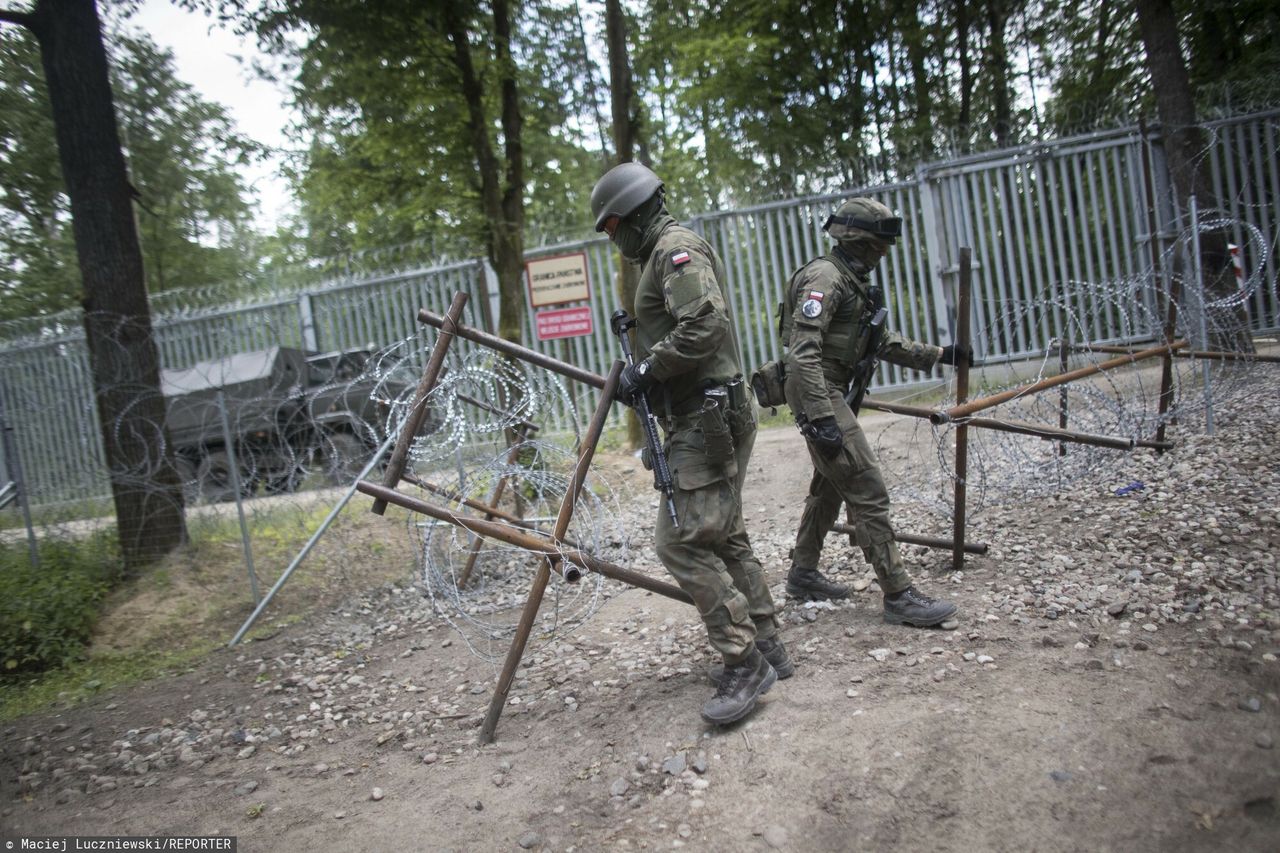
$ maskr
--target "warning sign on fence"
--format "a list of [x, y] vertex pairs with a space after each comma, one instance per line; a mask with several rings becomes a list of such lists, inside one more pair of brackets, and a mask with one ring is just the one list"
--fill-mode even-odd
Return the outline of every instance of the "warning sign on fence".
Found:
[[537, 338], [542, 341], [555, 339], [591, 335], [594, 329], [589, 305], [570, 308], [537, 312], [535, 316]]
[[590, 293], [586, 253], [581, 252], [541, 258], [525, 263], [530, 296], [530, 304], [535, 308], [556, 304], [589, 300]]

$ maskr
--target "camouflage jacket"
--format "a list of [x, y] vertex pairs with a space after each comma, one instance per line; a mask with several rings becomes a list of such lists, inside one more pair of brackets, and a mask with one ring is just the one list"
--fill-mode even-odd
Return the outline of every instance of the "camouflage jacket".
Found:
[[709, 244], [697, 234], [666, 215], [658, 226], [652, 247], [645, 246], [644, 263], [635, 298], [637, 359], [651, 357], [653, 376], [662, 384], [649, 395], [656, 414], [684, 414], [701, 406], [703, 392], [707, 385], [724, 383], [742, 373], [737, 354], [736, 336], [726, 299], [724, 266]]

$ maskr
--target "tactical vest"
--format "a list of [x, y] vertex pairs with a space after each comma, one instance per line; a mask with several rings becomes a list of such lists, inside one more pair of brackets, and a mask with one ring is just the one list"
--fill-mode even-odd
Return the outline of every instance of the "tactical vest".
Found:
[[822, 358], [824, 374], [838, 384], [848, 383], [848, 374], [862, 357], [870, 334], [870, 322], [875, 310], [865, 290], [869, 281], [832, 254], [827, 254], [811, 261], [795, 272], [788, 285], [785, 300], [779, 307], [778, 329], [780, 340], [789, 345], [793, 327], [795, 310], [800, 298], [800, 288], [811, 282], [803, 273], [811, 266], [824, 263], [830, 269], [814, 271], [828, 280], [833, 280], [838, 284], [832, 295], [836, 304], [825, 309], [833, 312], [822, 341]]

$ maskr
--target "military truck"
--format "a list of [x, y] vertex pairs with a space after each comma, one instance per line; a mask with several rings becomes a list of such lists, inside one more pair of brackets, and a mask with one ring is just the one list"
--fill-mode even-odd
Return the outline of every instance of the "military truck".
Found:
[[[295, 491], [310, 474], [318, 474], [331, 484], [350, 484], [385, 437], [386, 424], [392, 407], [412, 393], [415, 381], [411, 370], [402, 367], [377, 375], [367, 369], [372, 348], [313, 354], [294, 348], [277, 346], [202, 362], [185, 369], [162, 371], [162, 389], [166, 399], [167, 425], [188, 501], [222, 501], [234, 498], [237, 479], [242, 498], [261, 490], [269, 494]], [[223, 422], [224, 407], [233, 444], [228, 448]], [[238, 478], [231, 476], [234, 457]]]

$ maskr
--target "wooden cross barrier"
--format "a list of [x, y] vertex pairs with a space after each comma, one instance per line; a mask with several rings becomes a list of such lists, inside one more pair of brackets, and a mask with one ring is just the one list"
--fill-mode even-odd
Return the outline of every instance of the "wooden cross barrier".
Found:
[[[391, 457], [384, 472], [383, 485], [393, 489], [398, 485], [407, 465], [409, 448], [427, 413], [427, 398], [438, 382], [446, 354], [454, 336], [454, 331], [460, 323], [461, 315], [469, 296], [464, 292], [458, 291], [454, 296], [441, 325], [437, 342], [431, 353]], [[373, 513], [383, 515], [387, 503], [377, 498], [370, 509]]]

